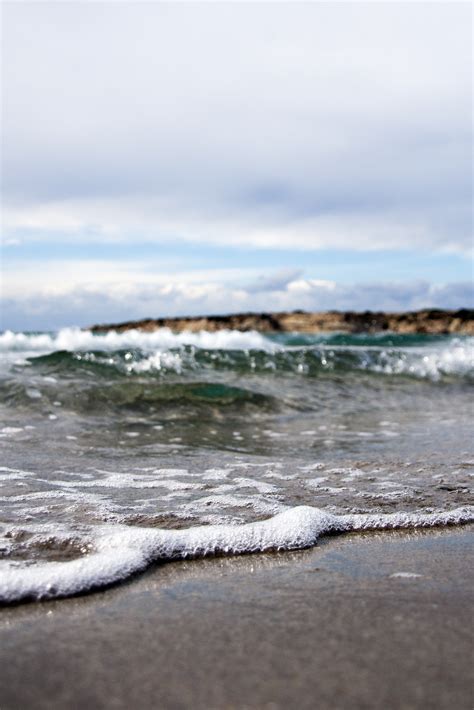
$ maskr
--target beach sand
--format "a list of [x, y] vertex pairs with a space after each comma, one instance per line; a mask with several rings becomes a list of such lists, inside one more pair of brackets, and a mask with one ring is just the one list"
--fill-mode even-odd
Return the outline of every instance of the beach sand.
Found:
[[473, 703], [473, 655], [474, 567], [472, 563], [473, 526], [430, 531], [359, 534], [326, 538], [316, 547], [307, 551], [181, 562], [157, 566], [126, 584], [83, 597], [3, 608], [0, 613], [0, 710], [107, 708], [214, 709], [236, 708], [401, 709], [415, 708], [471, 710]]

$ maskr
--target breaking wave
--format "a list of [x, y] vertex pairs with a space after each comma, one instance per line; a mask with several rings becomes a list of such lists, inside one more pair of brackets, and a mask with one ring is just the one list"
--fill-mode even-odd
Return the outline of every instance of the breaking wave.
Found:
[[260, 333], [223, 330], [215, 332], [174, 333], [166, 327], [149, 333], [133, 330], [121, 333], [113, 332], [98, 335], [77, 329], [64, 329], [55, 334], [35, 334], [6, 332], [0, 335], [0, 350], [10, 362], [48, 367], [52, 371], [63, 373], [88, 370], [95, 374], [151, 377], [225, 371], [242, 375], [283, 373], [311, 377], [320, 377], [326, 373], [355, 372], [393, 376], [408, 376], [436, 381], [442, 378], [472, 378], [474, 374], [474, 338], [466, 337], [396, 335], [370, 336], [336, 334], [264, 336]]
[[65, 328], [54, 334], [45, 333], [35, 334], [6, 331], [0, 335], [0, 351], [30, 351], [41, 352], [68, 351], [72, 352], [91, 351], [111, 351], [129, 349], [142, 349], [146, 351], [168, 350], [186, 345], [213, 350], [275, 350], [275, 344], [257, 332], [243, 332], [231, 330], [212, 332], [203, 331], [195, 333], [190, 332], [174, 333], [168, 328], [162, 328], [152, 332], [145, 332], [138, 330], [130, 330], [123, 332], [110, 331], [104, 334], [95, 334], [90, 331], [73, 328]]

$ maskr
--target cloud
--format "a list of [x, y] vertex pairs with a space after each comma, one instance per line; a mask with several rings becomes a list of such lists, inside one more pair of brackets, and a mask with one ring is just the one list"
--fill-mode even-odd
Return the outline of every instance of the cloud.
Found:
[[9, 238], [38, 239], [60, 233], [79, 240], [88, 232], [105, 241], [140, 239], [266, 248], [320, 249], [325, 248], [368, 250], [416, 247], [431, 250], [467, 253], [471, 247], [471, 139], [470, 10], [468, 4], [369, 3], [223, 4], [139, 3], [7, 3], [3, 9], [3, 226]]
[[269, 276], [261, 276], [253, 283], [249, 284], [246, 288], [247, 293], [270, 292], [284, 290], [286, 287], [303, 273], [303, 269], [283, 269]]
[[429, 307], [455, 308], [474, 307], [474, 295], [472, 282], [434, 285], [422, 280], [404, 283], [341, 284], [299, 277], [289, 281], [276, 273], [273, 284], [270, 277], [267, 282], [269, 288], [255, 290], [253, 282], [247, 285], [229, 280], [198, 282], [191, 280], [172, 281], [156, 284], [129, 284], [125, 289], [121, 283], [104, 284], [100, 287], [71, 286], [69, 290], [56, 293], [46, 290], [14, 298], [4, 297], [2, 328], [40, 330], [72, 325], [84, 326], [99, 322], [112, 322], [149, 317], [216, 314], [247, 311], [280, 311], [300, 309], [311, 311], [326, 310], [384, 310], [388, 311], [413, 310]]
[[291, 217], [279, 208], [272, 212], [263, 214], [230, 205], [224, 215], [222, 205], [216, 205], [214, 210], [198, 210], [181, 205], [177, 202], [165, 204], [154, 198], [124, 197], [120, 200], [73, 200], [33, 206], [4, 207], [3, 216], [4, 228], [23, 241], [43, 240], [46, 233], [50, 238], [56, 233], [58, 239], [83, 240], [86, 234], [99, 242], [121, 242], [135, 239], [164, 244], [203, 244], [238, 248], [267, 249], [274, 248], [299, 250], [338, 249], [352, 249], [358, 251], [370, 251], [413, 248], [458, 253], [467, 256], [472, 253], [472, 238], [469, 230], [470, 219], [461, 205], [455, 215], [455, 205], [446, 207], [446, 214], [440, 215], [438, 204], [430, 207], [431, 226], [427, 216], [403, 210], [379, 212], [376, 208], [368, 212], [349, 211], [332, 214], [319, 214]]
[[[472, 250], [471, 8], [465, 3], [94, 3], [23, 2], [3, 4], [2, 65], [2, 230], [6, 247], [2, 285], [4, 327], [36, 329], [164, 315], [192, 315], [250, 310], [404, 309], [469, 306], [473, 302], [471, 283], [450, 283], [468, 271], [457, 257], [430, 259], [433, 254], [468, 255]], [[431, 273], [436, 284], [411, 277]]]
[[126, 261], [83, 259], [65, 260], [49, 259], [46, 268], [42, 268], [34, 261], [25, 261], [10, 265], [3, 275], [2, 282], [2, 298], [18, 299], [55, 296], [62, 297], [74, 292], [79, 293], [97, 293], [98, 297], [106, 293], [118, 299], [126, 299], [131, 292], [147, 293], [148, 291], [165, 294], [178, 287], [199, 292], [203, 284], [210, 284], [218, 282], [235, 282], [257, 278], [257, 269], [195, 269], [191, 271], [174, 271], [172, 278], [162, 269], [157, 269], [155, 262], [150, 264], [140, 260]]

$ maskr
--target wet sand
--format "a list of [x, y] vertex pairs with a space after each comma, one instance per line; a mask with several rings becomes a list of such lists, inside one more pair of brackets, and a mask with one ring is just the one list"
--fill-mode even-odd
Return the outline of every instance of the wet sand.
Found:
[[473, 703], [473, 657], [474, 567], [472, 563], [473, 526], [430, 531], [372, 533], [326, 538], [314, 549], [298, 552], [173, 563], [157, 567], [119, 587], [79, 598], [3, 608], [0, 613], [0, 710], [105, 708], [216, 709], [236, 708], [368, 709], [451, 708], [471, 710]]

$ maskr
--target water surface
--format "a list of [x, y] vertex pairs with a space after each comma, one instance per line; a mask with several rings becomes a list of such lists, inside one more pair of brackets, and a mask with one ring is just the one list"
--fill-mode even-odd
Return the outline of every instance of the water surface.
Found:
[[201, 525], [236, 524], [258, 521], [300, 506], [310, 506], [330, 515], [429, 514], [463, 508], [472, 503], [471, 485], [474, 460], [472, 441], [474, 364], [472, 337], [403, 335], [289, 334], [269, 337], [253, 332], [173, 333], [165, 328], [149, 334], [136, 331], [98, 335], [70, 328], [57, 333], [3, 333], [0, 337], [0, 398], [2, 564], [19, 571], [49, 562], [62, 563], [87, 557], [104, 530], [131, 528], [180, 529]]

